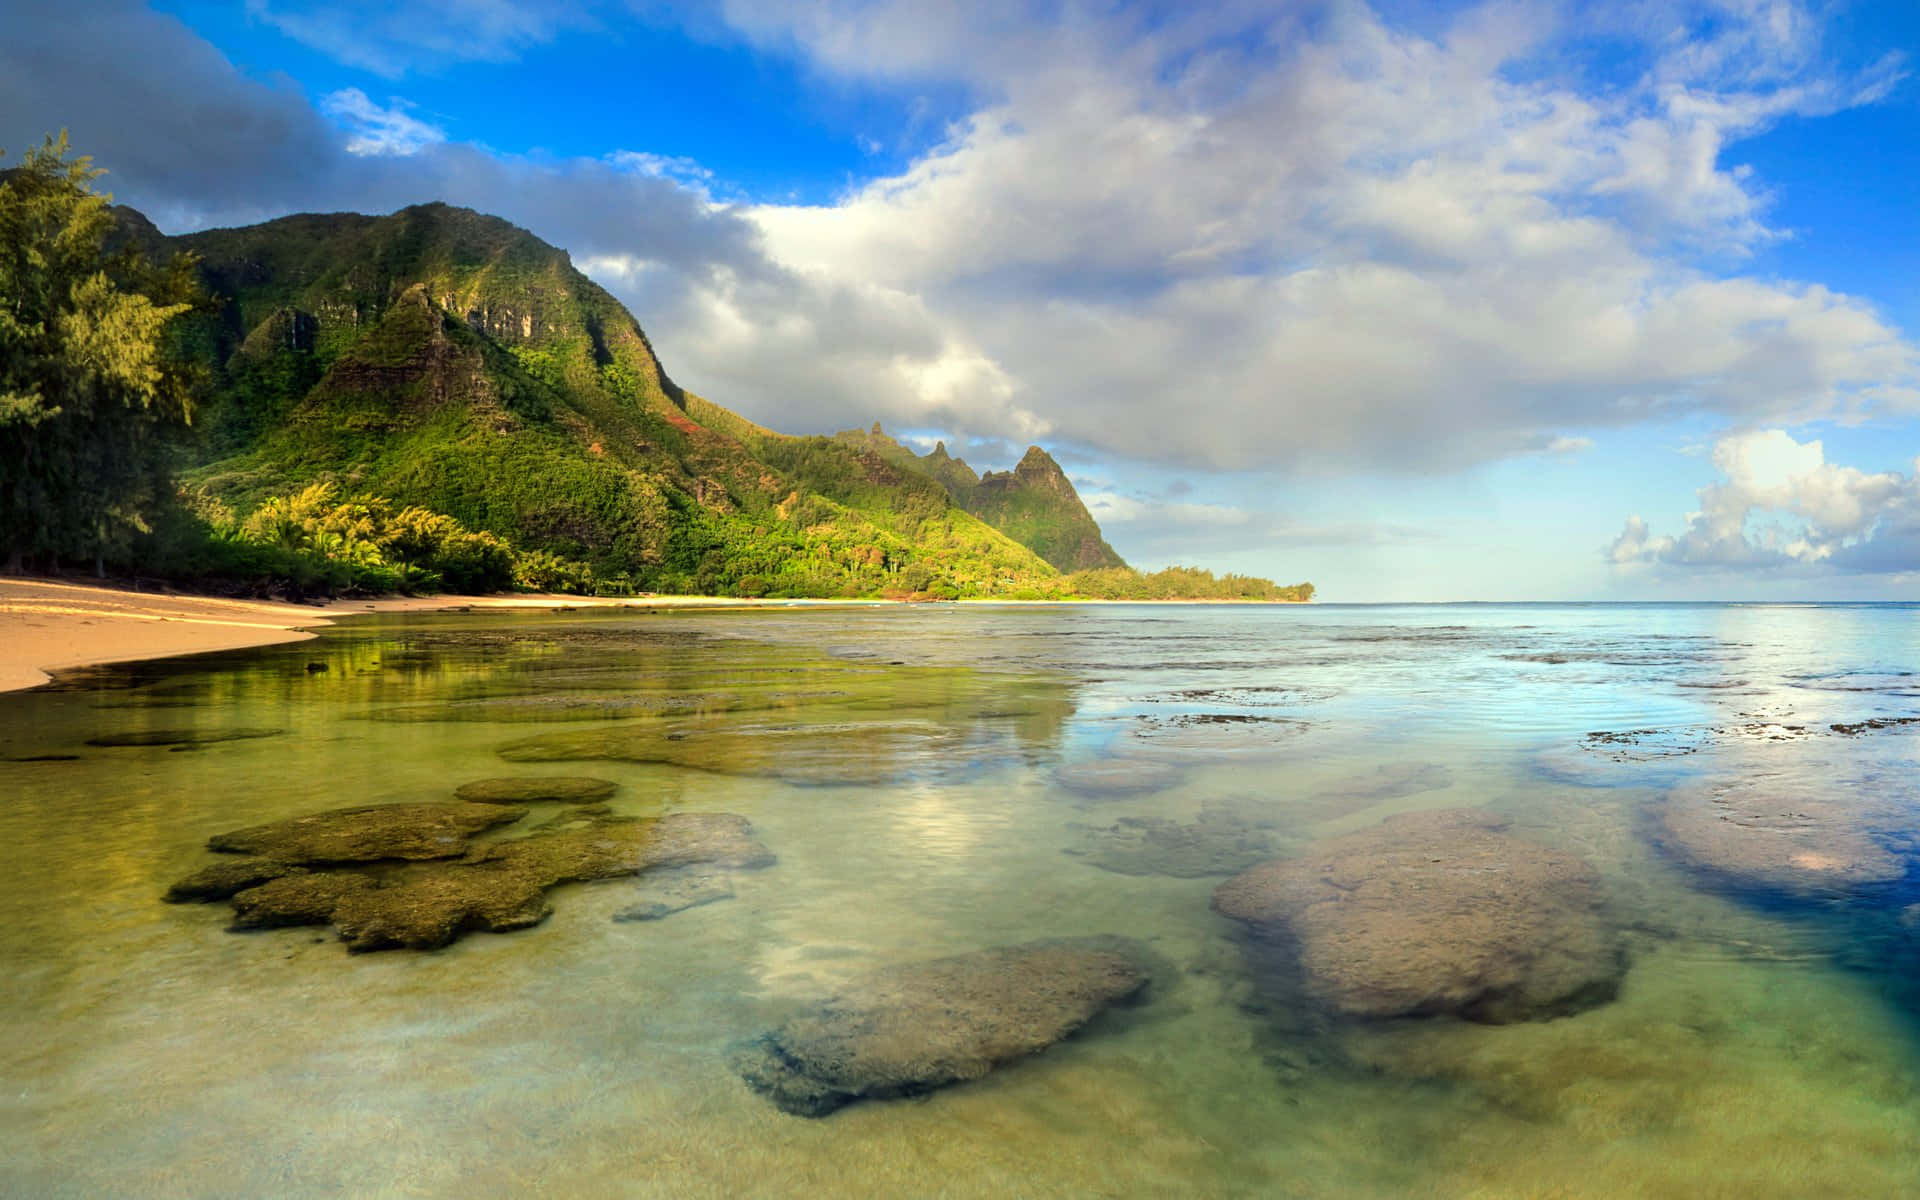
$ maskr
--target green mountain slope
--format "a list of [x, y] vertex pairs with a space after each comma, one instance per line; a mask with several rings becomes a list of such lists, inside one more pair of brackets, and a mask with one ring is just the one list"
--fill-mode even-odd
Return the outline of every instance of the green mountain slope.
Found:
[[885, 433], [877, 423], [869, 429], [844, 431], [834, 436], [837, 441], [938, 482], [954, 502], [1032, 550], [1062, 572], [1125, 567], [1125, 562], [1109, 545], [1064, 472], [1050, 455], [1037, 446], [1030, 446], [1014, 470], [977, 475], [963, 460], [949, 456], [942, 441], [923, 457]]
[[432, 509], [526, 549], [586, 563], [598, 578], [647, 589], [832, 596], [932, 591], [938, 594], [1002, 594], [1047, 586], [1058, 573], [1032, 551], [950, 504], [943, 490], [923, 477], [823, 438], [785, 438], [679, 389], [664, 372], [642, 329], [616, 300], [573, 268], [567, 254], [496, 218], [435, 203], [386, 216], [308, 215], [166, 240], [164, 248], [194, 252], [206, 285], [221, 301], [189, 335], [213, 382], [187, 482], [204, 510], [242, 516], [268, 499], [317, 483]]

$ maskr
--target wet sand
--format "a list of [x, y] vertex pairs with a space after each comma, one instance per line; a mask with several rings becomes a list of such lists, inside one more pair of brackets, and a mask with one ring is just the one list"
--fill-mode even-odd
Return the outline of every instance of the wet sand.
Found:
[[[310, 630], [334, 624], [334, 618], [358, 614], [458, 611], [473, 609], [676, 608], [837, 606], [905, 603], [880, 600], [760, 600], [713, 596], [655, 595], [632, 597], [589, 597], [553, 594], [444, 595], [333, 600], [309, 604], [238, 600], [169, 592], [138, 592], [109, 586], [35, 578], [0, 578], [0, 692], [33, 688], [48, 682], [54, 672], [111, 664], [302, 641], [314, 637]], [[1230, 604], [1238, 601], [1072, 601], [1083, 604]], [[1056, 605], [1062, 601], [987, 600], [974, 603]]]
[[236, 600], [163, 592], [138, 592], [105, 586], [34, 578], [0, 578], [0, 692], [32, 688], [48, 682], [53, 672], [107, 664], [255, 647], [311, 639], [313, 629], [328, 626], [338, 617], [364, 613], [429, 612], [483, 608], [553, 609], [591, 607], [714, 607], [796, 603], [791, 601], [760, 602], [722, 597], [666, 596], [615, 598], [528, 594], [467, 597], [450, 595], [338, 600], [315, 604]]

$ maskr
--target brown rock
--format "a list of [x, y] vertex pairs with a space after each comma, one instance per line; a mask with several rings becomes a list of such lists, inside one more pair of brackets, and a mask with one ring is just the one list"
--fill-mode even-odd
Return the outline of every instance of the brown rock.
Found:
[[730, 878], [725, 872], [695, 866], [647, 872], [636, 882], [633, 903], [616, 912], [612, 919], [617, 922], [655, 921], [690, 908], [732, 898], [734, 894]]
[[[507, 931], [537, 924], [551, 913], [543, 893], [561, 883], [638, 874], [653, 869], [705, 864], [743, 869], [767, 866], [774, 861], [743, 818], [731, 814], [683, 813], [648, 819], [584, 817], [569, 809], [567, 819], [526, 837], [475, 849], [465, 860], [312, 872], [262, 859], [211, 868], [176, 885], [183, 899], [213, 899], [247, 871], [276, 870], [284, 873], [232, 894], [235, 930], [331, 922], [352, 951], [438, 948], [474, 930]], [[494, 806], [473, 806], [498, 814]]]
[[657, 818], [599, 820], [562, 828], [488, 846], [475, 857], [476, 863], [501, 865], [547, 885], [633, 875], [649, 869], [703, 863], [726, 867], [750, 869], [771, 865], [775, 858], [753, 837], [749, 823], [738, 815], [721, 813], [676, 813]]
[[541, 882], [507, 868], [462, 863], [423, 867], [403, 873], [383, 886], [346, 892], [331, 914], [331, 921], [350, 950], [358, 952], [395, 947], [431, 950], [448, 944], [466, 932], [477, 930], [500, 932], [534, 926], [551, 914]]
[[227, 898], [238, 892], [302, 870], [298, 867], [265, 859], [249, 858], [216, 863], [173, 883], [163, 897], [169, 903], [213, 901]]
[[462, 785], [455, 792], [455, 798], [464, 803], [516, 805], [543, 802], [591, 804], [606, 800], [616, 793], [619, 785], [613, 781], [588, 777], [506, 777], [478, 780]]
[[193, 729], [189, 728], [133, 731], [102, 735], [87, 739], [86, 744], [99, 747], [197, 746], [227, 741], [263, 738], [279, 735], [283, 730], [272, 728]]
[[1108, 1006], [1139, 993], [1151, 975], [1141, 950], [1125, 938], [1099, 937], [1029, 943], [890, 968], [866, 977], [807, 1013], [794, 1017], [741, 1052], [735, 1062], [747, 1083], [787, 1112], [821, 1117], [856, 1099], [911, 1096], [980, 1076], [1002, 1064], [1040, 1051], [1076, 1031]]
[[374, 887], [374, 880], [360, 873], [343, 871], [289, 874], [235, 894], [231, 899], [235, 916], [230, 928], [239, 930], [328, 923], [341, 900], [352, 893]]
[[489, 804], [397, 804], [334, 810], [219, 834], [209, 839], [208, 848], [220, 852], [255, 854], [280, 862], [308, 864], [363, 862], [393, 859], [417, 860], [458, 857], [467, 851], [467, 841], [472, 835], [525, 817], [527, 809]]
[[1658, 814], [1663, 842], [1688, 863], [1740, 886], [1762, 888], [1802, 895], [1823, 895], [1900, 879], [1906, 874], [1906, 862], [1880, 844], [1873, 835], [1875, 818], [1889, 815], [1870, 804], [1823, 795], [1787, 782], [1762, 780], [1750, 783], [1707, 783], [1670, 792]]
[[1573, 855], [1504, 833], [1504, 820], [1484, 812], [1456, 809], [1404, 814], [1372, 828], [1319, 844], [1302, 857], [1261, 864], [1222, 884], [1214, 893], [1213, 908], [1250, 926], [1268, 949], [1291, 955], [1308, 996], [1338, 1014], [1368, 1018], [1449, 1013], [1493, 1024], [1563, 1014], [1612, 998], [1623, 968], [1619, 944], [1597, 915], [1600, 893], [1596, 873]]

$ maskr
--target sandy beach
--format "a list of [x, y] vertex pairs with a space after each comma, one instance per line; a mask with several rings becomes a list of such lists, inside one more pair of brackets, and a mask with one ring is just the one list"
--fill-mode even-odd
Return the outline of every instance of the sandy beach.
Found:
[[305, 640], [338, 617], [376, 612], [423, 612], [477, 608], [679, 607], [753, 606], [756, 602], [722, 597], [676, 596], [612, 598], [525, 594], [466, 597], [449, 595], [336, 600], [317, 605], [238, 600], [161, 592], [139, 592], [84, 583], [31, 578], [0, 578], [0, 692], [32, 688], [48, 682], [54, 672], [105, 664], [236, 649]]
[[[304, 640], [341, 617], [377, 613], [459, 611], [477, 608], [522, 609], [629, 608], [736, 608], [897, 604], [887, 600], [759, 600], [714, 596], [654, 595], [634, 597], [588, 597], [553, 594], [444, 595], [333, 600], [308, 604], [223, 599], [182, 593], [136, 591], [75, 581], [0, 576], [0, 692], [32, 688], [48, 682], [53, 673], [104, 664], [237, 649]], [[1073, 604], [1222, 604], [1234, 601], [1122, 601], [1082, 600]], [[961, 603], [999, 605], [1060, 605], [1058, 600], [1023, 601], [986, 598]]]

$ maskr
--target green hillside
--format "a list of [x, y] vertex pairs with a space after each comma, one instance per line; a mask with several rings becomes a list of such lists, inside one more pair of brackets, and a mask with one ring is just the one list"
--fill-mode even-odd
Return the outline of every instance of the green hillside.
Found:
[[1050, 455], [1038, 446], [1030, 446], [1014, 470], [977, 475], [963, 460], [949, 456], [942, 441], [923, 457], [885, 433], [877, 423], [868, 430], [849, 430], [835, 435], [836, 440], [939, 483], [954, 503], [1031, 549], [1062, 572], [1126, 567], [1124, 560], [1105, 541], [1097, 525], [1064, 472]]
[[940, 447], [920, 457], [880, 431], [829, 437], [778, 434], [675, 385], [636, 320], [557, 249], [500, 219], [436, 203], [385, 215], [301, 214], [253, 226], [172, 237], [92, 190], [97, 171], [52, 138], [0, 177], [0, 284], [13, 301], [0, 336], [0, 547], [12, 569], [73, 563], [256, 592], [549, 589], [612, 594], [646, 591], [762, 596], [1287, 597], [1299, 590], [1184, 569], [1142, 577], [1119, 562], [1054, 460], [1036, 446], [1013, 471], [979, 476]]
[[213, 383], [186, 483], [202, 511], [239, 520], [267, 500], [317, 483], [432, 510], [514, 545], [583, 565], [595, 579], [646, 590], [835, 596], [914, 592], [994, 595], [1046, 586], [1058, 573], [1034, 553], [948, 503], [943, 492], [920, 476], [871, 462], [826, 439], [783, 437], [683, 391], [668, 378], [641, 328], [616, 300], [573, 268], [567, 254], [496, 218], [434, 203], [383, 217], [313, 214], [168, 240], [165, 248], [190, 251], [217, 306], [194, 330]]

